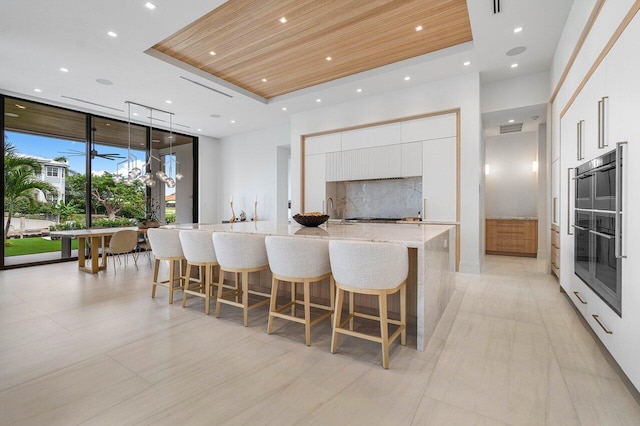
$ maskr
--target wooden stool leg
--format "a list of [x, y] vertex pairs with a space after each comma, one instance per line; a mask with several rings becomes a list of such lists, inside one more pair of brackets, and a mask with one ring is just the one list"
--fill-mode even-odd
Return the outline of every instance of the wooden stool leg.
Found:
[[297, 304], [294, 302], [296, 302], [297, 294], [297, 283], [293, 280], [291, 283], [291, 302], [293, 302], [291, 308], [291, 314], [292, 316], [296, 316], [296, 308]]
[[208, 315], [210, 314], [210, 304], [211, 288], [211, 284], [213, 277], [213, 266], [209, 265], [206, 265], [204, 271], [204, 287], [203, 291], [205, 292], [205, 314]]
[[220, 305], [221, 305], [220, 300], [222, 298], [224, 279], [224, 272], [220, 267], [219, 276], [218, 291], [216, 300], [215, 317], [217, 318], [219, 317]]
[[272, 279], [272, 286], [268, 320], [267, 333], [270, 334], [272, 333], [272, 327], [274, 318], [271, 313], [276, 311], [277, 307], [277, 300], [278, 288], [279, 280], [274, 277]]
[[160, 261], [159, 259], [155, 259], [155, 265], [153, 275], [152, 295], [152, 298], [155, 298], [155, 296], [157, 285], [158, 275], [159, 271]]
[[334, 276], [330, 276], [329, 283], [330, 281], [330, 302], [331, 308], [333, 313], [330, 318], [330, 321], [333, 322], [335, 311], [335, 281], [333, 277]]
[[354, 327], [354, 319], [353, 315], [354, 313], [355, 295], [353, 292], [349, 292], [349, 313], [351, 317], [349, 321], [349, 330], [353, 331]]
[[303, 283], [304, 289], [303, 287], [304, 295], [303, 293], [304, 299], [304, 306], [305, 328], [305, 337], [306, 345], [309, 346], [311, 345], [311, 340], [310, 336], [311, 330], [310, 305], [310, 283], [308, 279], [305, 279]]
[[236, 273], [234, 273], [235, 277], [235, 281], [236, 295], [235, 299], [236, 303], [239, 303], [240, 301], [239, 296], [240, 298], [241, 293], [241, 289], [239, 283], [239, 275], [236, 271]]
[[344, 291], [337, 286], [335, 306], [335, 311], [333, 323], [331, 345], [331, 354], [336, 352], [338, 336], [337, 329], [339, 327], [341, 318], [342, 306], [344, 295]]
[[387, 294], [380, 294], [379, 297], [380, 324], [381, 330], [381, 334], [382, 356], [383, 368], [388, 369], [389, 367], [389, 346], [388, 333], [387, 310]]
[[245, 327], [248, 327], [248, 304], [249, 300], [248, 285], [248, 272], [244, 271], [242, 273], [242, 287], [243, 291], [242, 295], [243, 313], [243, 322]]
[[[183, 290], [182, 302], [182, 306], [183, 308], [186, 307], [187, 293], [185, 290], [184, 292]], [[191, 264], [188, 263], [186, 269], [186, 276], [189, 277], [190, 277], [191, 271]], [[188, 280], [185, 288], [186, 291], [188, 289]]]
[[406, 345], [406, 284], [403, 284], [400, 290], [400, 313], [401, 327], [403, 327], [403, 331], [401, 333], [401, 345]]
[[170, 260], [169, 275], [169, 304], [173, 304], [173, 299], [175, 275], [175, 262], [174, 260]]

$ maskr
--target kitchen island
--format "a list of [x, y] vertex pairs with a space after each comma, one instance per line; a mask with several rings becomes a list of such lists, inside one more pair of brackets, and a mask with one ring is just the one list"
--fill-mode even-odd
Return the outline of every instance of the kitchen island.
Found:
[[[409, 269], [409, 286], [414, 281], [416, 288], [415, 297], [408, 299], [408, 304], [415, 304], [415, 312], [417, 327], [417, 349], [421, 351], [425, 348], [453, 293], [454, 287], [456, 227], [451, 225], [385, 224], [372, 223], [336, 224], [326, 224], [316, 228], [303, 227], [299, 225], [264, 221], [256, 222], [240, 222], [221, 224], [186, 224], [165, 226], [174, 229], [197, 229], [248, 234], [290, 236], [305, 238], [344, 239], [377, 242], [393, 242], [402, 244], [409, 248], [410, 262], [415, 257], [415, 267]], [[413, 310], [408, 306], [410, 312]]]

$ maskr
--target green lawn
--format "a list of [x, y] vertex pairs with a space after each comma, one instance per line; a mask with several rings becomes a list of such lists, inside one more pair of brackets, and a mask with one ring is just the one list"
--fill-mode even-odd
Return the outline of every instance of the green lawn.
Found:
[[[48, 240], [37, 237], [35, 238], [13, 239], [8, 240], [5, 244], [5, 257], [50, 252], [61, 251], [61, 240]], [[78, 249], [78, 239], [72, 239], [72, 249]]]

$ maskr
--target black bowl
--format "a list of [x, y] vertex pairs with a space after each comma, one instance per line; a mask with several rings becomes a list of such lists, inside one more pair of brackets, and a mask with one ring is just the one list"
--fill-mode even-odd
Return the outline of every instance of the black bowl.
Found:
[[296, 222], [304, 226], [309, 227], [316, 227], [324, 223], [329, 219], [330, 215], [312, 216], [302, 216], [299, 214], [297, 214], [292, 217]]

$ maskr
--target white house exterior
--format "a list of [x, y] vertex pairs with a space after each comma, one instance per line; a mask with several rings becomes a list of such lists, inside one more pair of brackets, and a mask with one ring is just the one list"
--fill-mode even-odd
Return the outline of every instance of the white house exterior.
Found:
[[43, 202], [47, 201], [56, 204], [60, 201], [65, 201], [65, 185], [66, 173], [69, 166], [66, 162], [57, 161], [32, 155], [18, 154], [24, 157], [32, 158], [36, 160], [41, 164], [42, 168], [41, 172], [35, 175], [37, 179], [51, 184], [55, 188], [57, 192], [46, 197], [42, 192], [37, 191], [37, 196], [38, 200]]

